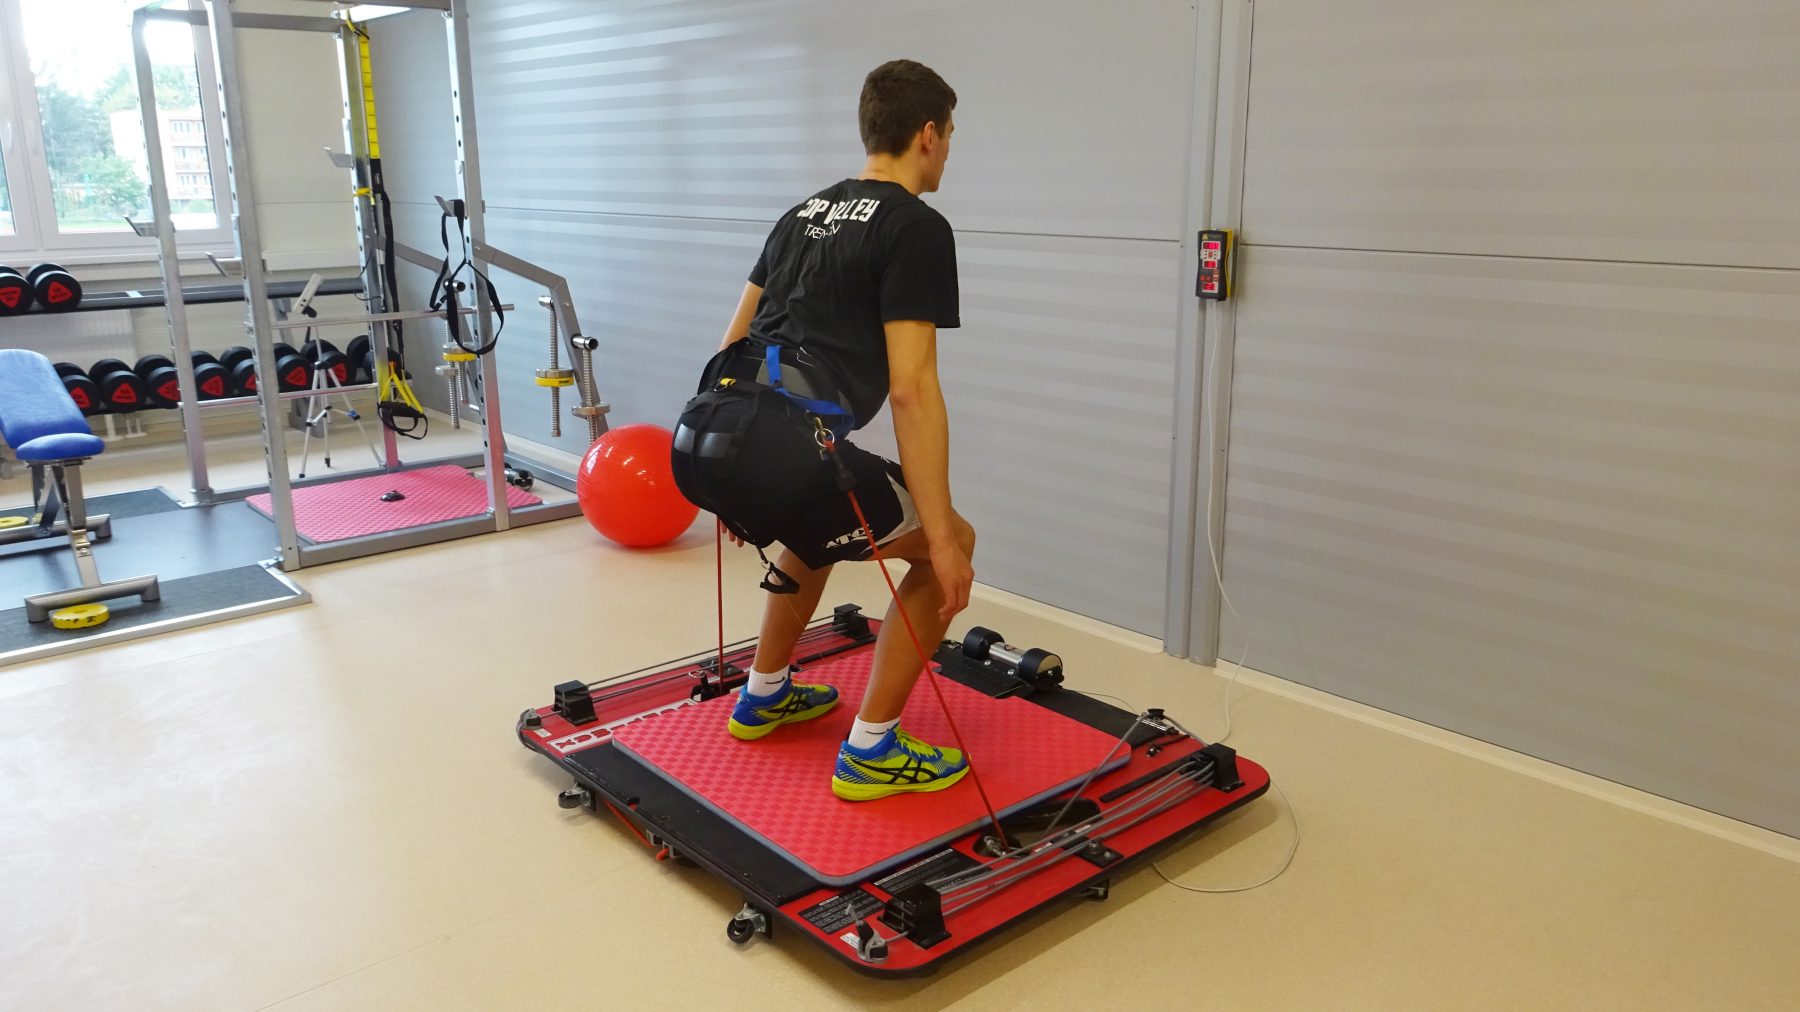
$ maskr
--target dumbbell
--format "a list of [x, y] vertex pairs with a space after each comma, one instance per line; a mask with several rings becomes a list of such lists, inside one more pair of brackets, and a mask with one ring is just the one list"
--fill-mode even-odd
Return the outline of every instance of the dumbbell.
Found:
[[345, 354], [349, 364], [351, 382], [356, 383], [372, 382], [374, 378], [374, 368], [371, 342], [365, 334], [353, 339], [349, 344]]
[[181, 396], [178, 374], [170, 357], [152, 353], [139, 359], [133, 371], [144, 381], [150, 395], [150, 406], [169, 408], [179, 406]]
[[111, 412], [130, 413], [150, 406], [151, 396], [148, 385], [131, 367], [121, 360], [108, 358], [98, 361], [88, 372], [89, 377], [99, 388], [101, 400]]
[[99, 388], [86, 371], [73, 363], [59, 362], [54, 366], [71, 398], [85, 417], [103, 413], [107, 410]]
[[1063, 682], [1063, 662], [1059, 656], [1037, 648], [1022, 650], [1006, 643], [1000, 633], [977, 625], [969, 631], [962, 644], [962, 653], [969, 659], [997, 666], [1033, 687], [1055, 687]]
[[193, 351], [191, 355], [194, 367], [195, 382], [202, 400], [216, 400], [230, 396], [233, 392], [232, 381], [226, 369], [213, 355], [204, 351]]
[[334, 345], [329, 341], [315, 340], [306, 342], [300, 353], [312, 364], [315, 371], [321, 369], [327, 370], [336, 384], [342, 386], [350, 384], [351, 368], [348, 358]]
[[257, 390], [257, 377], [254, 354], [249, 348], [242, 346], [232, 346], [219, 356], [219, 362], [229, 376], [232, 389], [239, 395], [246, 396], [255, 394]]
[[79, 306], [83, 296], [83, 288], [75, 277], [56, 263], [43, 263], [31, 268], [26, 276], [37, 301], [45, 310], [53, 312], [73, 310]]
[[281, 342], [274, 346], [277, 374], [280, 391], [290, 391], [307, 390], [312, 386], [313, 368], [309, 361], [289, 345]]
[[12, 268], [0, 265], [0, 316], [14, 315], [28, 311], [35, 300], [35, 294], [31, 285], [27, 279]]

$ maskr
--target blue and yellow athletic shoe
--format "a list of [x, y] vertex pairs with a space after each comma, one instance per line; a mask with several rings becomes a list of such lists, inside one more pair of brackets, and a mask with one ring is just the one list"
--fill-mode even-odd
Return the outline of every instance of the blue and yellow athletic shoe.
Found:
[[901, 793], [938, 791], [952, 786], [968, 772], [969, 766], [962, 752], [955, 749], [939, 748], [920, 741], [897, 727], [888, 731], [880, 742], [868, 750], [857, 749], [846, 742], [841, 746], [832, 782], [833, 794], [849, 802], [874, 800]]
[[741, 740], [755, 740], [764, 737], [781, 725], [814, 719], [830, 711], [838, 701], [838, 691], [831, 686], [796, 683], [790, 679], [785, 690], [766, 696], [756, 696], [742, 689], [728, 724], [730, 734]]

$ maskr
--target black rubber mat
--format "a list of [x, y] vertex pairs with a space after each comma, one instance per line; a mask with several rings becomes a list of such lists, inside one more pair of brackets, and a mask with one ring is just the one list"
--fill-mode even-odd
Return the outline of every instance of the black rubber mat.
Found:
[[[120, 493], [87, 497], [87, 512], [90, 516], [102, 514], [109, 514], [115, 521], [119, 519], [145, 516], [181, 509], [180, 504], [161, 489], [149, 489]], [[28, 505], [0, 510], [0, 516], [35, 516], [35, 508]], [[29, 477], [23, 484], [29, 495]]]
[[[114, 516], [112, 538], [94, 543], [94, 557], [103, 581], [142, 575], [156, 575], [165, 581], [238, 568], [276, 557], [278, 536], [272, 521], [239, 503], [224, 503], [215, 506], [173, 509], [139, 516]], [[22, 597], [78, 586], [81, 581], [66, 536], [0, 547], [0, 588], [5, 588], [0, 607], [22, 607]]]
[[191, 617], [243, 605], [285, 600], [300, 596], [297, 591], [259, 566], [251, 565], [223, 571], [160, 581], [161, 600], [145, 603], [134, 597], [106, 601], [112, 615], [107, 623], [87, 630], [58, 630], [49, 622], [33, 624], [27, 621], [24, 604], [0, 612], [0, 660], [15, 651], [91, 638], [102, 634], [158, 622]]

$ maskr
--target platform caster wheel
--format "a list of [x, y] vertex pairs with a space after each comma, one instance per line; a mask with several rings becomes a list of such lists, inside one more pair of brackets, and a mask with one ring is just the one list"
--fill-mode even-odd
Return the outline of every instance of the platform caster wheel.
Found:
[[747, 944], [757, 933], [769, 938], [772, 934], [768, 915], [747, 903], [727, 924], [726, 933], [729, 940], [737, 945]]
[[1109, 898], [1110, 892], [1110, 882], [1102, 882], [1086, 886], [1081, 893], [1087, 899], [1095, 901], [1103, 901]]
[[559, 793], [557, 800], [560, 808], [567, 809], [575, 809], [580, 808], [592, 810], [593, 806], [593, 799], [590, 791], [583, 787], [576, 785], [565, 789]]

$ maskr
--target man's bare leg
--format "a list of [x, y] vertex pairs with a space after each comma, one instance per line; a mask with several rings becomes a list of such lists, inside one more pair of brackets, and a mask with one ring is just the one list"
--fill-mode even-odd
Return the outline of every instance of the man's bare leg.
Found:
[[808, 567], [790, 551], [784, 548], [775, 564], [799, 585], [795, 594], [768, 594], [754, 664], [755, 670], [770, 673], [788, 669], [797, 641], [816, 611], [832, 569], [828, 566], [815, 570]]
[[[891, 604], [877, 638], [871, 677], [858, 716], [871, 725], [897, 720], [924, 666], [899, 612], [903, 606], [928, 656], [943, 638], [949, 622], [938, 615], [943, 605], [943, 595], [930, 560], [929, 546], [922, 531], [914, 531], [881, 548], [883, 559], [907, 559], [912, 567], [898, 585], [898, 600]], [[959, 520], [959, 536], [966, 554], [973, 556], [975, 535], [971, 526]]]

